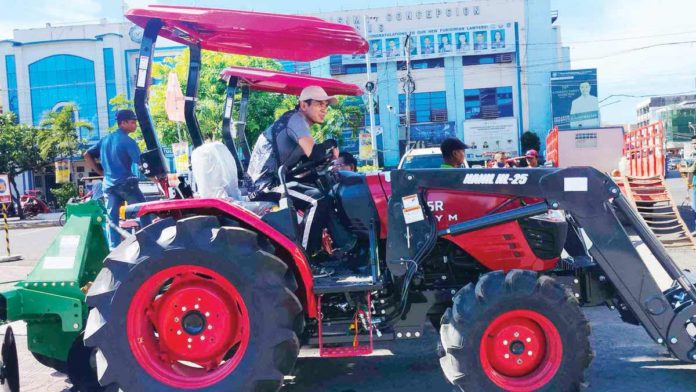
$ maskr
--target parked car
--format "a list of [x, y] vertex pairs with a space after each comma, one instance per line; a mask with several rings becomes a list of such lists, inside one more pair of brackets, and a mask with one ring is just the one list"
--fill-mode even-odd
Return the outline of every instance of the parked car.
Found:
[[[412, 149], [406, 152], [402, 158], [397, 169], [435, 168], [439, 168], [443, 163], [442, 153], [439, 147], [433, 147], [429, 148], [422, 148]], [[469, 167], [466, 161], [464, 163], [465, 167]]]

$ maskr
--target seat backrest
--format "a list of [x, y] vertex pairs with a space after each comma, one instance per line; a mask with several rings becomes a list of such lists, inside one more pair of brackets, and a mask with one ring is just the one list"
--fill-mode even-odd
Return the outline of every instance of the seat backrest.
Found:
[[241, 200], [241, 196], [239, 187], [236, 163], [231, 153], [223, 143], [217, 142], [209, 142], [198, 147], [192, 152], [191, 161], [194, 183], [196, 184], [198, 196], [204, 198], [223, 198], [227, 197], [237, 200]]

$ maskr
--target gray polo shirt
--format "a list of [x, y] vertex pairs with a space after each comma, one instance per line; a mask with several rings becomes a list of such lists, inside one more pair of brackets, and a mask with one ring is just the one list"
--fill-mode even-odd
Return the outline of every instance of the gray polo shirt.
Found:
[[[303, 114], [295, 109], [285, 113], [260, 135], [253, 149], [247, 173], [251, 179], [253, 186], [252, 191], [267, 190], [279, 184], [277, 170], [283, 164], [289, 169], [295, 166], [305, 154], [298, 142], [301, 137], [311, 136], [309, 122]], [[276, 159], [273, 149], [272, 140], [274, 133], [276, 136], [277, 146], [280, 159]]]

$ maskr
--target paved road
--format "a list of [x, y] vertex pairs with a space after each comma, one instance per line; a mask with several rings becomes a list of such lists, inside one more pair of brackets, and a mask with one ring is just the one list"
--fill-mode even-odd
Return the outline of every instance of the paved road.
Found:
[[[415, 391], [448, 392], [452, 390], [441, 374], [434, 348], [437, 341], [437, 333], [432, 329], [428, 329], [421, 340], [379, 344], [377, 352], [369, 357], [325, 360], [317, 358], [316, 349], [303, 350], [294, 377], [290, 378], [285, 390], [294, 392], [321, 391], [349, 392], [354, 391], [379, 391], [390, 392]], [[622, 323], [617, 313], [601, 307], [584, 310], [592, 325], [592, 343], [596, 356], [587, 373], [588, 391], [654, 391], [675, 392], [696, 389], [696, 365], [683, 364], [669, 357], [664, 348], [653, 343], [642, 328]], [[60, 229], [59, 228], [18, 229], [11, 231], [13, 251], [24, 256], [26, 260], [0, 265], [0, 282], [22, 278], [31, 268]], [[69, 388], [64, 376], [38, 364], [26, 349], [26, 332], [22, 323], [12, 323], [18, 335], [23, 391], [59, 392]], [[679, 205], [686, 195], [686, 188], [680, 179], [669, 179], [668, 183], [674, 198]], [[692, 262], [696, 253], [689, 251], [676, 253], [675, 259], [685, 263]], [[693, 228], [694, 216], [690, 209], [684, 209], [684, 218]], [[8, 286], [0, 283], [0, 288]], [[4, 332], [4, 328], [0, 327], [0, 333]]]

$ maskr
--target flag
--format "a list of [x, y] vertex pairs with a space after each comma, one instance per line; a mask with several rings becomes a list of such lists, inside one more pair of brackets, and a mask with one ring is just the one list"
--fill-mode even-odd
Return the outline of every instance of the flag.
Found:
[[171, 72], [168, 77], [165, 101], [165, 110], [170, 121], [185, 122], [184, 109], [184, 98], [176, 72]]

